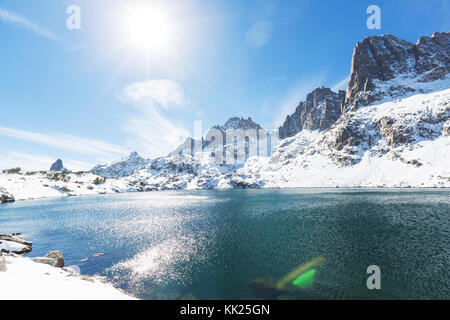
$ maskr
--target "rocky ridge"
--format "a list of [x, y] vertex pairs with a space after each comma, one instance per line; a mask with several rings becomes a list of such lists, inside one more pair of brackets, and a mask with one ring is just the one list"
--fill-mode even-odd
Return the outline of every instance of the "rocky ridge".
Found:
[[322, 87], [316, 89], [307, 96], [306, 100], [300, 103], [293, 114], [288, 116], [283, 124], [279, 129], [279, 137], [281, 140], [287, 138], [292, 137], [303, 130], [317, 130], [322, 131], [327, 130], [330, 126], [334, 124], [341, 115], [346, 93], [345, 91], [333, 92], [331, 89]]
[[114, 162], [96, 166], [90, 171], [104, 178], [122, 178], [131, 175], [134, 171], [143, 167], [149, 163], [150, 161], [143, 158], [136, 152], [132, 152], [129, 156]]

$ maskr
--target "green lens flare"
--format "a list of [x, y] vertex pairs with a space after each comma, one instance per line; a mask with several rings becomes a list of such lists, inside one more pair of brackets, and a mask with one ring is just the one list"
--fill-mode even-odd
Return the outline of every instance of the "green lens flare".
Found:
[[314, 283], [315, 275], [317, 271], [316, 269], [313, 269], [301, 275], [294, 280], [293, 279], [292, 284], [300, 288], [305, 288], [312, 287]]
[[[293, 284], [297, 286], [294, 282], [300, 281], [298, 282], [302, 283], [304, 281], [301, 281], [302, 277], [308, 278], [310, 277], [313, 279], [310, 281], [314, 281], [314, 276], [317, 271], [317, 269], [325, 263], [325, 257], [320, 256], [311, 260], [297, 268], [285, 276], [276, 283], [276, 288], [279, 290], [285, 290], [290, 288]], [[305, 276], [311, 273], [308, 277]], [[297, 287], [304, 288], [299, 286]]]

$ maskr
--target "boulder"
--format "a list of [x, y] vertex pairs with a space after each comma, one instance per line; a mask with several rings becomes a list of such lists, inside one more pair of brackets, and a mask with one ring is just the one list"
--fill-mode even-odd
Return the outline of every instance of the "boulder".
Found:
[[15, 198], [3, 188], [0, 187], [0, 203], [14, 202], [15, 200]]
[[38, 257], [30, 259], [36, 263], [47, 264], [53, 267], [56, 267], [57, 263], [57, 260], [51, 258], [43, 257]]
[[46, 258], [50, 258], [55, 260], [56, 262], [55, 267], [60, 268], [64, 267], [64, 260], [62, 251], [55, 250], [55, 251], [48, 252], [45, 256]]
[[13, 253], [22, 255], [31, 251], [31, 246], [13, 241], [9, 241], [0, 239], [0, 252]]
[[24, 240], [24, 236], [16, 233], [12, 235], [1, 235], [0, 233], [0, 240], [2, 240], [14, 242], [25, 245], [31, 247], [33, 243], [30, 241]]
[[6, 272], [7, 270], [6, 261], [4, 257], [2, 256], [0, 256], [0, 272]]

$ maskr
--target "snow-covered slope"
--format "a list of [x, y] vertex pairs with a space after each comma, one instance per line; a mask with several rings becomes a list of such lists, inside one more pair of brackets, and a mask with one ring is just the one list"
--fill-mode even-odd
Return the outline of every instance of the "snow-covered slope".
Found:
[[60, 268], [56, 268], [46, 264], [37, 263], [28, 258], [8, 255], [0, 258], [3, 259], [6, 266], [6, 272], [0, 272], [0, 300], [102, 300], [135, 300], [133, 298], [120, 291], [109, 284], [106, 284], [94, 278], [82, 277], [78, 277]]
[[428, 94], [420, 94], [404, 99], [360, 108], [343, 117], [325, 133], [302, 131], [296, 137], [283, 140], [276, 155], [271, 158], [255, 158], [248, 162], [244, 168], [237, 171], [231, 179], [231, 184], [243, 187], [257, 187], [271, 188], [296, 187], [450, 187], [450, 88], [442, 91]]

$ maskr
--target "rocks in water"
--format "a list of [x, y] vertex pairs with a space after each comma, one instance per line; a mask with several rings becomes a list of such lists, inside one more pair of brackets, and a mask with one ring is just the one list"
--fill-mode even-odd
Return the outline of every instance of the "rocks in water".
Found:
[[32, 242], [24, 240], [23, 237], [24, 236], [0, 235], [0, 252], [20, 254], [20, 255], [25, 254], [31, 251], [32, 249]]
[[15, 200], [14, 196], [7, 192], [4, 188], [0, 187], [0, 203], [14, 202]]
[[64, 259], [62, 251], [55, 250], [55, 251], [48, 252], [45, 256], [46, 258], [50, 258], [56, 260], [55, 268], [56, 267], [60, 268], [64, 267]]
[[50, 171], [65, 172], [69, 172], [69, 170], [64, 167], [61, 159], [59, 159], [51, 165], [50, 170]]
[[306, 101], [301, 102], [293, 114], [287, 117], [283, 125], [279, 129], [279, 138], [282, 139], [295, 136], [304, 129], [312, 131], [317, 130], [324, 131], [329, 128], [339, 119], [345, 98], [345, 91], [333, 92], [331, 89], [322, 87], [314, 90], [314, 91], [307, 95]]
[[402, 97], [409, 93], [417, 91], [418, 84], [428, 82], [445, 79], [450, 71], [450, 32], [445, 33], [436, 33], [431, 37], [421, 37], [416, 45], [388, 34], [381, 36], [374, 36], [366, 38], [355, 46], [353, 54], [350, 78], [345, 103], [351, 109], [363, 105], [370, 105], [387, 97], [392, 98]]

